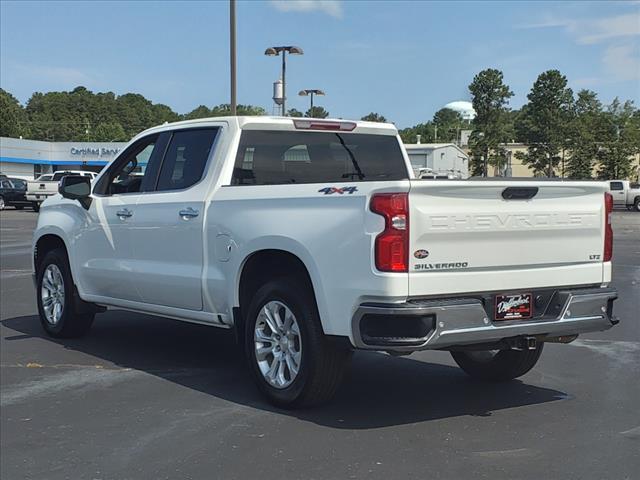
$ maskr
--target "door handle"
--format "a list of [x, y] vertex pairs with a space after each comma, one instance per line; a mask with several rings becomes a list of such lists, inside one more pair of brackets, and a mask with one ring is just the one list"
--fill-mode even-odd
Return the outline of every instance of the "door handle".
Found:
[[198, 216], [199, 215], [199, 211], [190, 207], [179, 211], [179, 216], [184, 220], [189, 220], [190, 218], [194, 218]]
[[118, 211], [117, 210], [116, 215], [122, 220], [123, 220], [132, 216], [133, 214], [131, 211], [126, 208], [123, 209]]

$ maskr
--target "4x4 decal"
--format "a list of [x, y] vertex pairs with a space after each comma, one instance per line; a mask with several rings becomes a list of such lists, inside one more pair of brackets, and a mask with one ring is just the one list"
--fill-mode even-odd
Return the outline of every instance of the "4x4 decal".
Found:
[[341, 195], [345, 193], [352, 194], [357, 191], [357, 187], [355, 186], [347, 186], [349, 187], [344, 187], [340, 188], [336, 187], [326, 187], [319, 190], [317, 191], [323, 193], [325, 194], [323, 195], [330, 195], [336, 193]]

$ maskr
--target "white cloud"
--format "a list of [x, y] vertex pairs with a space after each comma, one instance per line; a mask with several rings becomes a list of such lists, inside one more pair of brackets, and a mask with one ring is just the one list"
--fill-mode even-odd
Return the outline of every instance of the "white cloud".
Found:
[[618, 78], [622, 80], [640, 80], [640, 52], [636, 47], [634, 50], [634, 45], [631, 44], [627, 45], [621, 45], [611, 46], [607, 48], [602, 59], [605, 66], [610, 71]]
[[[638, 47], [640, 34], [640, 13], [634, 5], [634, 12], [620, 15], [599, 18], [581, 19], [548, 16], [541, 21], [522, 25], [518, 28], [562, 28], [579, 45], [603, 45], [604, 51], [601, 59], [604, 67], [611, 76], [618, 80], [633, 80], [640, 79], [640, 56]], [[592, 77], [582, 80], [586, 83], [595, 83], [598, 79]]]
[[593, 44], [617, 38], [640, 36], [640, 15], [637, 12], [628, 14], [594, 20], [579, 21], [572, 25], [571, 33], [576, 34], [579, 43], [588, 44]]
[[343, 13], [342, 2], [339, 0], [270, 0], [270, 4], [279, 11], [286, 12], [320, 12], [339, 19], [343, 18]]
[[598, 19], [565, 19], [550, 17], [542, 21], [521, 25], [520, 28], [562, 28], [574, 38], [579, 44], [591, 44], [602, 43], [609, 40], [618, 38], [640, 36], [640, 16], [637, 12]]

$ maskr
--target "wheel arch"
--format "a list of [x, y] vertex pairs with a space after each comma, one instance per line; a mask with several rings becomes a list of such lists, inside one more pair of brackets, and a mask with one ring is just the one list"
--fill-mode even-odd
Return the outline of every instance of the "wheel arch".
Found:
[[312, 273], [300, 256], [290, 251], [276, 248], [265, 248], [251, 252], [246, 256], [240, 267], [235, 290], [234, 312], [236, 329], [241, 329], [244, 321], [244, 313], [242, 309], [248, 305], [252, 295], [266, 280], [288, 275], [295, 275], [308, 285], [312, 292], [322, 320], [322, 310], [319, 300], [317, 284], [313, 280]]
[[33, 251], [33, 261], [34, 271], [37, 271], [39, 264], [49, 251], [59, 248], [64, 249], [68, 259], [69, 257], [69, 251], [65, 242], [61, 236], [55, 233], [46, 233], [35, 239]]

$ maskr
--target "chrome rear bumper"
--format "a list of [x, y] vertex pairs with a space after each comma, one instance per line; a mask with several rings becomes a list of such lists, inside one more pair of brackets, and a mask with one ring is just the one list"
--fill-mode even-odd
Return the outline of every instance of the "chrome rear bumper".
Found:
[[[462, 298], [413, 301], [401, 304], [364, 304], [359, 307], [352, 320], [353, 339], [356, 348], [393, 351], [409, 351], [446, 348], [457, 346], [496, 342], [510, 338], [522, 336], [537, 336], [541, 342], [546, 337], [570, 336], [590, 332], [607, 330], [617, 323], [612, 314], [612, 305], [617, 296], [617, 290], [610, 288], [591, 288], [556, 291], [543, 316], [530, 320], [495, 321], [488, 314], [481, 298]], [[374, 336], [368, 334], [367, 329], [372, 320], [379, 323], [386, 322], [384, 328], [391, 334]], [[416, 324], [410, 328], [402, 328], [402, 323]], [[394, 334], [394, 326], [398, 326], [398, 334]]]

